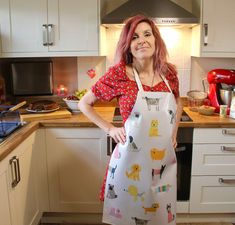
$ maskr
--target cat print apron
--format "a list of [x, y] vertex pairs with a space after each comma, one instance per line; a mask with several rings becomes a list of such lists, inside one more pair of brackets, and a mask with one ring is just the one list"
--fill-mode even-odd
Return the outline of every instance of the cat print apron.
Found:
[[126, 137], [126, 141], [124, 145], [118, 143], [111, 157], [108, 170], [105, 191], [105, 196], [103, 214], [103, 222], [108, 224], [119, 225], [176, 225], [176, 174], [177, 168], [176, 157], [172, 142], [172, 133], [175, 122], [176, 110], [176, 102], [173, 94], [166, 79], [162, 78], [171, 92], [144, 92], [138, 73], [134, 70], [135, 77], [138, 87], [138, 93], [136, 102], [130, 115], [125, 123]]

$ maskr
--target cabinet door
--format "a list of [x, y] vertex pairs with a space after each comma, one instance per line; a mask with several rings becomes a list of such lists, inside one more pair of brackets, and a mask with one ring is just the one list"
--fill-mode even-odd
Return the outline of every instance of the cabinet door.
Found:
[[235, 176], [192, 176], [191, 184], [190, 203], [190, 213], [235, 213]]
[[8, 193], [7, 176], [7, 169], [8, 161], [7, 159], [0, 162], [0, 215], [1, 221], [0, 223], [3, 225], [11, 225], [10, 205], [9, 202]]
[[9, 165], [8, 173], [9, 181], [9, 193], [10, 207], [12, 215], [12, 225], [29, 225], [36, 224], [40, 221], [39, 215], [40, 215], [38, 203], [36, 196], [34, 177], [34, 173], [32, 163], [32, 149], [35, 136], [35, 133], [30, 136], [15, 149], [11, 154], [10, 159], [14, 157], [18, 160], [19, 164], [16, 164], [16, 169], [19, 165], [19, 172], [20, 176], [16, 179], [20, 182], [18, 182], [15, 187], [12, 187], [12, 182], [16, 176], [15, 173], [15, 169], [14, 164]]
[[46, 152], [45, 141], [45, 128], [41, 128], [36, 131], [35, 139], [33, 147], [32, 163], [35, 174], [35, 182], [36, 186], [37, 198], [39, 203], [39, 207], [41, 212], [48, 212], [49, 210], [49, 200], [47, 172]]
[[46, 129], [47, 158], [49, 181], [49, 187], [50, 209], [53, 212], [69, 212], [92, 213], [100, 213], [102, 210], [102, 205], [99, 199], [99, 194], [108, 158], [106, 155], [106, 135], [98, 128], [76, 128], [52, 129]]
[[0, 16], [2, 48], [2, 53], [21, 53], [42, 52], [48, 50], [43, 45], [43, 27], [42, 25], [47, 23], [47, 0], [42, 0], [38, 1], [24, 0], [19, 1], [17, 0], [0, 0]]
[[[202, 20], [203, 20], [202, 28], [203, 30], [206, 23], [208, 27], [208, 36], [207, 45], [202, 44], [202, 52], [232, 53], [232, 51], [235, 55], [234, 35], [235, 37], [235, 13], [234, 15], [235, 1], [233, 0], [223, 0], [225, 1], [217, 0], [203, 0], [203, 16]], [[205, 29], [203, 33], [205, 39]]]
[[76, 52], [85, 51], [98, 51], [98, 13], [98, 0], [50, 0], [48, 2], [48, 23], [53, 25], [52, 31], [52, 35], [53, 45], [49, 47], [49, 51], [78, 51]]

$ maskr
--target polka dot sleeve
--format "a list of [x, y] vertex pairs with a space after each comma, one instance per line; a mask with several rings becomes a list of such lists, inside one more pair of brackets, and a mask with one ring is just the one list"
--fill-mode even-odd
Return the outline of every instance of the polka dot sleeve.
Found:
[[97, 82], [93, 85], [91, 89], [94, 94], [99, 100], [106, 101], [110, 101], [114, 98], [120, 95], [118, 88], [118, 79], [116, 79], [116, 71], [115, 67], [111, 67]]

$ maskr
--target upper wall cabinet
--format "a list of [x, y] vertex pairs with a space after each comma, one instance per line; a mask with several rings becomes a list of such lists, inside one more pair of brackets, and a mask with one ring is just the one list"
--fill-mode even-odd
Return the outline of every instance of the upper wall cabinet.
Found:
[[193, 27], [192, 34], [192, 56], [211, 57], [235, 57], [235, 46], [234, 42], [235, 30], [235, 13], [234, 15], [235, 1], [233, 0], [223, 0], [225, 1], [217, 0], [201, 0], [197, 1], [201, 6], [201, 24], [197, 26]]
[[0, 0], [0, 27], [2, 51], [2, 57], [49, 56], [68, 56], [98, 55], [99, 51], [99, 0], [42, 0], [38, 1], [26, 0]]

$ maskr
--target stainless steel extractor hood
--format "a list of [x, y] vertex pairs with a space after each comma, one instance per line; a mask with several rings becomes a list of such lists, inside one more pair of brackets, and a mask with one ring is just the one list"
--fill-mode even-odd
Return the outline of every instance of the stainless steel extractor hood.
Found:
[[129, 0], [113, 11], [109, 13], [102, 18], [102, 24], [122, 24], [125, 19], [131, 16], [139, 14], [143, 14], [154, 19], [157, 24], [166, 24], [170, 25], [175, 24], [195, 24], [199, 23], [199, 19], [191, 13], [186, 10], [175, 3], [169, 0]]

